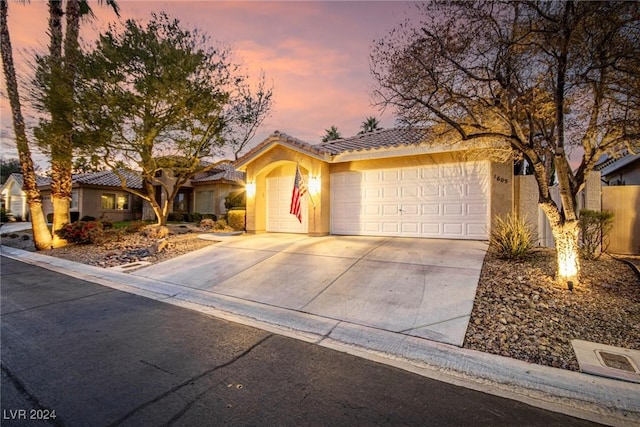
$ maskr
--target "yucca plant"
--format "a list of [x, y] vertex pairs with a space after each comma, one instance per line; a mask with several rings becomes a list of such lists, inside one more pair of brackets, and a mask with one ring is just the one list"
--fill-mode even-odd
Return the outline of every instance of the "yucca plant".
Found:
[[495, 217], [490, 237], [490, 244], [499, 255], [500, 257], [508, 259], [517, 259], [522, 258], [529, 254], [534, 245], [532, 234], [524, 218], [522, 218], [510, 213], [503, 218], [499, 217]]

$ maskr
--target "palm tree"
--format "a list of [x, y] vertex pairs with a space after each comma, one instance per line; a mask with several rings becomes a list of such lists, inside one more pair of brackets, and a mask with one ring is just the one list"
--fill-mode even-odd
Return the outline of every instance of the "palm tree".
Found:
[[334, 140], [341, 139], [342, 137], [338, 130], [336, 126], [331, 126], [331, 128], [329, 129], [325, 129], [326, 135], [322, 138], [322, 142], [326, 142]]
[[[72, 115], [73, 110], [69, 108], [73, 93], [79, 49], [78, 45], [80, 17], [85, 14], [93, 15], [86, 0], [68, 0], [66, 9], [67, 29], [64, 41], [64, 58], [62, 54], [62, 22], [63, 10], [61, 1], [49, 0], [49, 32], [50, 36], [49, 57], [49, 66], [52, 71], [50, 88], [55, 88], [57, 93], [64, 95], [56, 97], [54, 93], [55, 104], [49, 110], [51, 117], [51, 129], [55, 129], [51, 139], [52, 173], [52, 201], [54, 209], [54, 230], [61, 228], [63, 224], [70, 221], [69, 213], [71, 194], [71, 175], [73, 147], [71, 143]], [[42, 209], [42, 199], [37, 189], [35, 173], [22, 113], [7, 21], [8, 5], [6, 0], [0, 0], [0, 28], [1, 50], [6, 83], [12, 112], [16, 144], [23, 173], [24, 189], [31, 214], [35, 247], [39, 250], [61, 245], [65, 243], [54, 233], [53, 238], [47, 226]], [[115, 0], [107, 0], [107, 4], [119, 15], [119, 8]]]
[[383, 130], [381, 129], [383, 128], [379, 127], [379, 122], [375, 117], [371, 116], [364, 119], [366, 120], [362, 122], [361, 127], [362, 130], [357, 134], [361, 134], [374, 132], [378, 130]]
[[37, 188], [35, 171], [31, 155], [23, 116], [21, 110], [21, 106], [12, 52], [10, 37], [7, 20], [8, 10], [8, 2], [4, 0], [0, 2], [0, 51], [3, 63], [3, 68], [10, 104], [17, 148], [23, 176], [23, 190], [26, 194], [31, 218], [34, 243], [37, 250], [51, 248], [51, 237], [42, 208], [42, 199]]
[[[93, 15], [86, 0], [67, 0], [64, 15], [66, 15], [66, 28], [63, 40], [62, 17], [62, 2], [58, 0], [49, 0], [49, 32], [50, 36], [49, 55], [46, 66], [49, 74], [49, 83], [45, 97], [45, 108], [50, 115], [50, 120], [40, 134], [44, 136], [47, 144], [50, 148], [52, 173], [51, 180], [51, 199], [53, 207], [53, 238], [52, 243], [53, 247], [63, 246], [67, 243], [55, 233], [65, 224], [70, 222], [70, 205], [72, 189], [73, 147], [74, 99], [76, 72], [80, 55], [79, 42], [80, 20], [83, 15]], [[119, 15], [119, 7], [115, 1], [108, 0], [107, 4]]]

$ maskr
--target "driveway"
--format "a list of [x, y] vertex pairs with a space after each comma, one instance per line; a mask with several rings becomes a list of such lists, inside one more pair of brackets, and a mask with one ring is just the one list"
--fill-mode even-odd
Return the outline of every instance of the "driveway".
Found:
[[309, 237], [304, 235], [267, 233], [256, 235], [233, 236], [207, 248], [136, 271], [131, 274], [246, 301], [318, 316], [326, 319], [385, 330], [461, 346], [463, 342], [473, 304], [482, 264], [488, 245], [479, 241], [348, 236]]

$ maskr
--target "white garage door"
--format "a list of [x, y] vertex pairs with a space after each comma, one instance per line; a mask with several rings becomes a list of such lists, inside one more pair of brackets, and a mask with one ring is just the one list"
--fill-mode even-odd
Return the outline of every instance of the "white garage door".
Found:
[[302, 219], [301, 224], [295, 215], [290, 214], [290, 206], [294, 182], [294, 176], [288, 177], [275, 177], [266, 179], [267, 199], [267, 231], [272, 232], [307, 233], [307, 225], [308, 221], [307, 208], [307, 194], [301, 199]]
[[489, 211], [488, 162], [466, 162], [468, 163], [433, 165], [417, 167], [334, 173], [331, 177], [331, 230], [333, 234], [420, 237], [466, 239], [487, 239]]

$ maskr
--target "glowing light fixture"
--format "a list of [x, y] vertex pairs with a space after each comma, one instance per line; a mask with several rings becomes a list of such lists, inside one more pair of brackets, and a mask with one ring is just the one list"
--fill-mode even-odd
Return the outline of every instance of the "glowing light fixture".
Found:
[[573, 281], [576, 277], [578, 273], [577, 264], [577, 254], [571, 251], [566, 251], [566, 253], [561, 253], [560, 258], [558, 264], [558, 276], [564, 279]]
[[256, 193], [256, 186], [255, 182], [248, 182], [245, 187], [246, 191], [247, 197], [254, 197]]
[[309, 180], [309, 189], [310, 193], [314, 195], [319, 193], [320, 191], [321, 186], [321, 182], [320, 178], [316, 176], [312, 176]]

